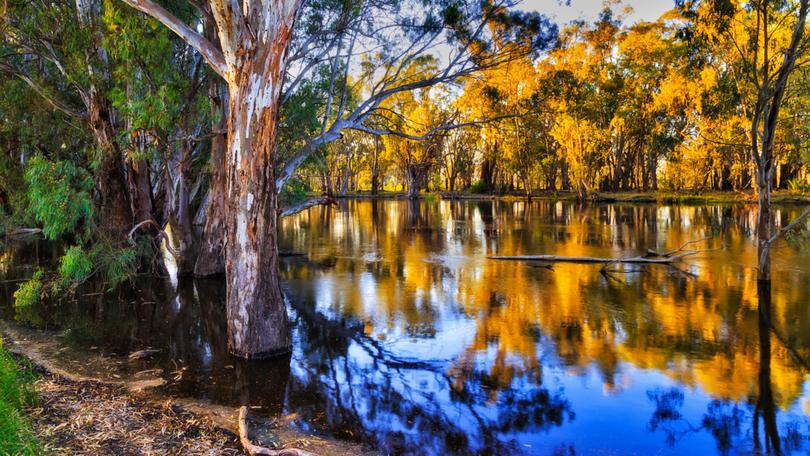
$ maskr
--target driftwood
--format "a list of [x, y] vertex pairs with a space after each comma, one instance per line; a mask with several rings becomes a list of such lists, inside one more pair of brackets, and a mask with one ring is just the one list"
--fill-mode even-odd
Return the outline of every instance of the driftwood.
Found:
[[318, 456], [313, 453], [303, 450], [293, 448], [281, 449], [276, 450], [254, 445], [250, 440], [248, 434], [248, 428], [247, 421], [248, 409], [246, 406], [242, 406], [239, 411], [238, 428], [240, 441], [246, 453], [252, 456]]

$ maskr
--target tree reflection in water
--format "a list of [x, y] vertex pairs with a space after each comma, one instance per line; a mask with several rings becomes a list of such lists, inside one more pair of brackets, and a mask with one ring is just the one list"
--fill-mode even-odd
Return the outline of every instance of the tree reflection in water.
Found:
[[[804, 359], [810, 358], [810, 255], [796, 248], [780, 247], [774, 257], [776, 274], [772, 294], [759, 290], [750, 264], [755, 264], [751, 211], [737, 206], [688, 207], [644, 205], [574, 205], [562, 202], [342, 202], [340, 207], [316, 208], [285, 220], [280, 233], [281, 248], [290, 254], [281, 264], [291, 300], [295, 347], [291, 358], [258, 363], [234, 359], [226, 353], [222, 281], [144, 280], [112, 297], [88, 296], [46, 308], [29, 308], [24, 316], [38, 325], [67, 330], [65, 341], [86, 350], [93, 346], [116, 357], [148, 347], [162, 349], [157, 358], [122, 365], [129, 375], [160, 368], [169, 394], [202, 398], [223, 404], [259, 406], [258, 414], [296, 416], [297, 426], [374, 444], [385, 452], [421, 454], [616, 453], [800, 453], [810, 448], [810, 391]], [[704, 237], [721, 249], [689, 261], [690, 276], [655, 267], [625, 269], [619, 281], [601, 277], [596, 266], [542, 265], [487, 261], [486, 255], [539, 253], [608, 256], [670, 248]], [[2, 279], [32, 273], [24, 265], [57, 258], [46, 248], [32, 245], [5, 251], [0, 261]], [[15, 317], [9, 306], [14, 284], [1, 286], [0, 316]]]
[[[809, 446], [810, 437], [802, 434], [802, 423], [788, 421], [781, 423], [783, 428], [780, 439], [780, 425], [777, 415], [778, 407], [774, 399], [771, 374], [772, 334], [775, 330], [772, 320], [772, 292], [770, 283], [757, 282], [758, 312], [759, 359], [757, 393], [743, 405], [731, 401], [711, 400], [700, 426], [692, 425], [679, 410], [684, 404], [683, 388], [659, 389], [648, 391], [648, 397], [656, 406], [648, 426], [652, 432], [660, 430], [665, 434], [666, 443], [674, 445], [687, 434], [708, 431], [714, 437], [719, 453], [726, 453], [732, 449], [740, 449], [749, 446], [755, 454], [777, 455], [798, 452]], [[796, 359], [799, 363], [806, 366], [802, 359]]]
[[522, 449], [509, 435], [514, 432], [540, 431], [550, 426], [557, 426], [574, 417], [570, 405], [560, 392], [552, 393], [542, 386], [539, 378], [531, 385], [520, 383], [499, 388], [498, 401], [491, 401], [490, 389], [496, 384], [488, 373], [479, 369], [472, 369], [463, 373], [448, 374], [442, 364], [402, 358], [385, 349], [383, 345], [364, 335], [358, 325], [345, 322], [335, 323], [309, 309], [295, 307], [299, 315], [298, 325], [301, 359], [293, 370], [301, 375], [294, 375], [289, 386], [289, 406], [306, 421], [319, 424], [342, 436], [372, 442], [384, 452], [423, 454], [515, 454]]

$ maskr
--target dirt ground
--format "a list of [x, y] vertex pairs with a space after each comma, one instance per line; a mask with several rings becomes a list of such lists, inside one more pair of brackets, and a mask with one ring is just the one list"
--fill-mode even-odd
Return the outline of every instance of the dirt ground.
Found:
[[49, 453], [79, 455], [232, 455], [243, 454], [238, 438], [231, 432], [215, 426], [208, 420], [169, 402], [160, 405], [131, 396], [121, 387], [93, 381], [74, 381], [44, 371], [36, 384], [41, 398], [38, 407], [31, 412], [34, 427]]

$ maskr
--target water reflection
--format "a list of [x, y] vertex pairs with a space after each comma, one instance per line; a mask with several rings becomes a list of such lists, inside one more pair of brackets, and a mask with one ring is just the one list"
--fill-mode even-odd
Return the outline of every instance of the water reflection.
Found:
[[[343, 201], [340, 207], [315, 208], [283, 222], [279, 240], [286, 255], [282, 266], [292, 304], [295, 350], [291, 358], [261, 363], [236, 360], [225, 352], [224, 286], [218, 281], [147, 281], [113, 299], [90, 297], [57, 306], [53, 312], [33, 311], [39, 322], [67, 328], [67, 340], [78, 347], [97, 347], [122, 355], [149, 346], [163, 349], [157, 358], [123, 367], [131, 373], [160, 368], [170, 394], [199, 396], [221, 403], [258, 405], [268, 414], [296, 413], [298, 426], [373, 444], [385, 452], [423, 454], [536, 454], [608, 451], [622, 453], [801, 453], [810, 450], [810, 385], [804, 360], [810, 359], [810, 253], [784, 243], [774, 253], [774, 290], [757, 288], [752, 230], [756, 214], [741, 206], [685, 207], [610, 205], [579, 206], [563, 202], [473, 202]], [[492, 254], [635, 255], [649, 248], [665, 250], [702, 237], [713, 250], [682, 265], [689, 274], [659, 266], [622, 268], [612, 278], [599, 273], [599, 266], [497, 262], [485, 259]], [[34, 258], [50, 255], [27, 247], [9, 250], [0, 262], [0, 273], [13, 276]], [[6, 300], [14, 287], [4, 286]]]

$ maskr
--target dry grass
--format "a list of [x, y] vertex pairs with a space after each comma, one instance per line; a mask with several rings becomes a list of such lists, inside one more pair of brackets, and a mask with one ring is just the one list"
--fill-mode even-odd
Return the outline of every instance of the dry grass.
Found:
[[31, 412], [34, 428], [49, 451], [56, 454], [89, 455], [228, 455], [243, 454], [238, 439], [234, 434], [216, 427], [207, 420], [168, 402], [161, 406], [130, 396], [120, 387], [93, 381], [72, 381], [46, 372], [37, 383], [40, 398], [39, 407]]

